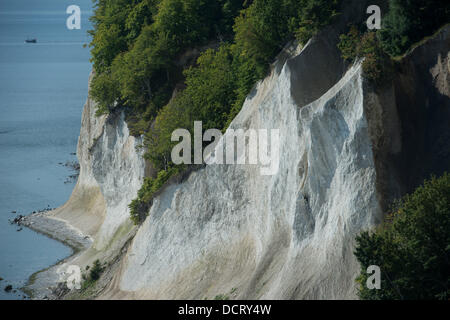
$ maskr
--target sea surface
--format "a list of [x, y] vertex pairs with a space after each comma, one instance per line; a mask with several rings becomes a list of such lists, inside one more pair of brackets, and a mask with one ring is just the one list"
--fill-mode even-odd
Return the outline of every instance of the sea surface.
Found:
[[[68, 178], [76, 172], [63, 164], [77, 161], [75, 154], [81, 121], [82, 109], [88, 93], [88, 77], [91, 70], [89, 47], [82, 48], [91, 41], [86, 31], [92, 28], [88, 19], [92, 12], [92, 0], [0, 0], [0, 279], [0, 299], [24, 299], [24, 293], [19, 290], [33, 273], [48, 267], [71, 254], [71, 249], [56, 241], [26, 228], [21, 229], [16, 225], [10, 225], [9, 220], [20, 214], [24, 215], [41, 209], [58, 207], [67, 201], [77, 180]], [[78, 5], [81, 9], [81, 30], [68, 30], [66, 26], [66, 8], [70, 5]], [[16, 292], [6, 293], [3, 288], [11, 284]], [[24, 43], [26, 38], [37, 38], [37, 43]]]

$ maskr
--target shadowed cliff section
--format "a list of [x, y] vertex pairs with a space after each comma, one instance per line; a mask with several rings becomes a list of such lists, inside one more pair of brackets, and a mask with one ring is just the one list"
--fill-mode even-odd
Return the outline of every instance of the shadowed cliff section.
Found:
[[390, 79], [384, 84], [375, 88], [367, 86], [368, 93], [366, 97], [366, 111], [369, 115], [369, 120], [377, 167], [378, 185], [384, 210], [388, 210], [393, 200], [411, 192], [426, 179], [433, 175], [440, 176], [444, 171], [449, 170], [450, 162], [450, 87], [450, 26], [447, 25], [430, 38], [424, 41], [394, 65], [393, 74], [387, 75]]

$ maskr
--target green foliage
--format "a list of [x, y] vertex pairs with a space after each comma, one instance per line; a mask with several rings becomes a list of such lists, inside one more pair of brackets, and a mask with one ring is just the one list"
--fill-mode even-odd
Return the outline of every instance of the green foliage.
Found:
[[[360, 285], [359, 294], [362, 299], [435, 299], [449, 300], [450, 296], [450, 174], [446, 173], [440, 178], [433, 178], [427, 181], [412, 194], [405, 197], [397, 204], [393, 214], [388, 217], [384, 225], [372, 233], [364, 232], [356, 238], [357, 244], [355, 254], [361, 265], [361, 273], [358, 279]], [[371, 265], [378, 265], [381, 270], [381, 290], [369, 290], [366, 286], [367, 276], [366, 269]]]
[[82, 291], [86, 291], [90, 288], [92, 288], [95, 283], [100, 277], [104, 270], [104, 268], [101, 263], [98, 259], [94, 261], [92, 268], [88, 266], [85, 267], [86, 271], [90, 270], [87, 275], [83, 273], [82, 277], [84, 281], [83, 282], [81, 288]]
[[358, 57], [359, 53], [358, 49], [361, 39], [361, 35], [359, 31], [356, 26], [352, 25], [348, 33], [340, 35], [340, 41], [338, 44], [338, 48], [340, 49], [342, 58], [346, 60], [350, 60], [351, 61]]
[[362, 68], [365, 76], [369, 79], [375, 82], [379, 82], [384, 74], [385, 74], [387, 61], [385, 56], [382, 50], [378, 39], [375, 32], [369, 32], [362, 35], [361, 42], [359, 48], [359, 54], [365, 57], [365, 60], [363, 61]]
[[98, 102], [99, 114], [107, 113], [116, 107], [128, 107], [131, 114], [139, 115], [146, 113], [146, 121], [151, 121], [169, 100], [173, 89], [180, 80], [180, 68], [177, 64], [177, 57], [188, 48], [202, 45], [216, 39], [222, 42], [233, 37], [234, 32], [233, 67], [237, 74], [237, 87], [231, 92], [238, 96], [228, 108], [234, 110], [229, 114], [220, 113], [218, 122], [222, 122], [225, 117], [229, 123], [231, 118], [238, 112], [246, 95], [257, 80], [265, 76], [269, 64], [287, 41], [292, 38], [299, 28], [307, 30], [311, 35], [330, 21], [335, 13], [339, 1], [309, 0], [254, 0], [247, 8], [245, 0], [221, 0], [217, 1], [197, 0], [96, 0], [96, 10], [92, 19], [94, 26], [91, 54], [96, 74], [92, 82], [91, 96]]
[[341, 3], [341, 0], [290, 0], [291, 4], [290, 8], [297, 9], [298, 15], [290, 18], [290, 28], [296, 28], [295, 33], [297, 38], [300, 42], [305, 43], [321, 29], [332, 22], [332, 19], [338, 15], [338, 9]]
[[95, 260], [93, 265], [89, 273], [89, 280], [94, 281], [95, 281], [99, 279], [102, 272], [103, 272], [103, 268], [101, 263], [98, 259], [96, 260]]
[[288, 30], [288, 26], [285, 20], [287, 16], [286, 8], [284, 1], [264, 0], [256, 0], [247, 9], [242, 11], [236, 19], [234, 26], [236, 44], [240, 48], [239, 53], [262, 64], [270, 63], [276, 53], [280, 51], [285, 42], [289, 39]]
[[351, 26], [350, 31], [346, 34], [341, 35], [338, 46], [344, 59], [352, 61], [357, 58], [364, 58], [362, 66], [363, 71], [366, 78], [376, 83], [380, 81], [385, 73], [387, 62], [387, 58], [382, 49], [378, 38], [375, 32], [367, 32], [362, 35], [355, 26]]
[[154, 123], [145, 136], [145, 142], [147, 149], [146, 158], [151, 161], [154, 167], [158, 170], [164, 170], [170, 165], [171, 150], [176, 143], [171, 141], [171, 136], [173, 131], [179, 128], [189, 129], [193, 124], [189, 121], [191, 118], [187, 116], [183, 108], [185, 105], [189, 106], [189, 104], [185, 104], [184, 95], [181, 95], [167, 105], [159, 111]]
[[131, 106], [137, 111], [144, 110], [151, 100], [155, 99], [155, 96], [160, 93], [169, 77], [171, 59], [169, 57], [173, 54], [170, 39], [166, 36], [157, 36], [150, 26], [146, 26], [135, 42], [132, 49], [126, 53], [118, 55], [114, 61], [112, 67], [112, 71], [115, 79], [118, 84], [120, 94], [119, 98], [124, 105]]
[[231, 25], [224, 25], [231, 22], [231, 16], [237, 15], [239, 0], [208, 1], [204, 0], [152, 0], [124, 2], [124, 0], [98, 0], [93, 18], [94, 27], [91, 53], [95, 71], [99, 74], [93, 80], [92, 86], [98, 89], [91, 91], [92, 97], [99, 103], [100, 113], [104, 113], [118, 106], [126, 106], [136, 114], [140, 114], [150, 109], [149, 116], [156, 116], [157, 111], [169, 101], [172, 90], [178, 80], [179, 68], [176, 64], [177, 56], [189, 47], [201, 45], [231, 29]]
[[197, 62], [198, 66], [185, 71], [186, 80], [185, 82], [187, 87], [183, 94], [188, 97], [186, 102], [190, 104], [184, 106], [188, 114], [194, 119], [202, 121], [205, 129], [214, 128], [223, 128], [225, 124], [230, 107], [234, 102], [234, 92], [236, 89], [236, 79], [233, 68], [233, 53], [230, 45], [224, 44], [216, 51], [210, 49], [204, 52], [199, 58]]
[[90, 89], [90, 95], [95, 98], [98, 102], [96, 114], [98, 116], [104, 114], [108, 114], [116, 103], [119, 90], [118, 85], [112, 78], [111, 72], [108, 71], [100, 74], [96, 73], [91, 84]]
[[166, 170], [160, 170], [155, 179], [151, 178], [145, 178], [143, 184], [141, 188], [138, 192], [138, 197], [131, 202], [129, 206], [130, 210], [130, 216], [132, 221], [136, 224], [141, 223], [145, 218], [147, 214], [153, 197], [168, 180], [173, 176], [180, 172], [181, 168], [177, 167], [173, 167]]
[[343, 58], [347, 60], [364, 57], [363, 68], [366, 77], [378, 83], [385, 74], [385, 70], [388, 60], [388, 55], [393, 56], [397, 56], [406, 52], [411, 45], [424, 37], [433, 33], [443, 24], [450, 21], [450, 2], [441, 0], [437, 1], [427, 0], [389, 0], [389, 11], [383, 18], [382, 29], [376, 32], [367, 32], [362, 34], [355, 26], [351, 27], [348, 33], [340, 36], [340, 42], [338, 46], [341, 51]]
[[442, 25], [450, 21], [450, 2], [446, 0], [389, 0], [389, 12], [383, 19], [383, 24], [379, 34], [383, 48], [386, 52], [393, 56], [401, 55], [414, 43], [426, 36], [431, 34], [435, 31]]
[[152, 24], [156, 15], [158, 11], [158, 5], [162, 0], [144, 0], [137, 3], [130, 11], [125, 21], [125, 28], [127, 32], [127, 40], [129, 44], [138, 37], [141, 31], [144, 26]]
[[121, 0], [97, 0], [94, 4], [95, 8], [94, 15], [90, 18], [94, 26], [94, 30], [89, 31], [93, 38], [90, 46], [92, 47], [91, 51], [92, 61], [95, 69], [97, 73], [101, 73], [107, 70], [118, 53], [127, 50], [127, 31], [125, 27], [125, 23], [127, 16], [135, 1]]
[[179, 128], [188, 129], [193, 135], [193, 121], [202, 121], [204, 130], [212, 128], [224, 128], [232, 105], [236, 99], [236, 87], [237, 83], [234, 71], [232, 45], [224, 44], [216, 51], [211, 49], [207, 50], [198, 58], [196, 67], [191, 67], [184, 72], [186, 79], [186, 89], [160, 110], [152, 126], [146, 134], [147, 157], [153, 164], [156, 169], [166, 169], [170, 164], [170, 157], [172, 148], [178, 142], [171, 142], [171, 136], [173, 131]]

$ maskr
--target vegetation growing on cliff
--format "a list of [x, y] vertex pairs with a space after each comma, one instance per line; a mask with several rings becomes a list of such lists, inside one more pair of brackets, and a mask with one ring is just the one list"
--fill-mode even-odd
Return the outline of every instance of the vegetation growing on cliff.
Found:
[[[305, 41], [331, 21], [336, 14], [340, 0], [314, 0], [221, 0], [215, 1], [193, 0], [97, 0], [93, 23], [92, 57], [95, 73], [91, 86], [91, 95], [98, 104], [97, 114], [107, 113], [117, 108], [125, 108], [130, 129], [133, 134], [145, 134], [146, 157], [160, 173], [155, 180], [147, 180], [138, 197], [130, 206], [134, 222], [140, 220], [141, 210], [145, 210], [159, 178], [171, 173], [170, 151], [173, 145], [170, 139], [172, 131], [177, 128], [192, 130], [194, 120], [202, 121], [204, 131], [210, 128], [225, 129], [239, 111], [247, 95], [256, 82], [267, 74], [270, 64], [286, 43], [296, 37], [301, 41]], [[207, 48], [191, 62], [187, 59], [194, 48]]]
[[450, 3], [446, 0], [389, 0], [389, 13], [384, 17], [382, 28], [378, 33], [382, 46], [387, 53], [393, 56], [401, 55], [414, 43], [431, 34], [444, 24], [450, 21]]
[[375, 31], [369, 31], [365, 25], [358, 27], [354, 25], [350, 26], [348, 33], [340, 36], [341, 40], [338, 46], [342, 53], [343, 58], [351, 61], [357, 58], [365, 58], [362, 67], [367, 78], [375, 82], [380, 81], [385, 74], [385, 70], [389, 63], [389, 56], [392, 58], [403, 54], [416, 42], [420, 40], [424, 37], [432, 34], [441, 26], [450, 21], [450, 2], [443, 0], [389, 0], [389, 12], [383, 17], [381, 30]]
[[85, 291], [91, 288], [92, 288], [95, 283], [100, 277], [104, 270], [104, 267], [98, 258], [93, 264], [92, 267], [86, 266], [86, 271], [90, 271], [88, 272], [83, 274], [82, 277], [84, 281], [83, 282], [81, 287], [81, 291]]
[[365, 76], [376, 83], [380, 81], [384, 73], [383, 71], [388, 63], [388, 56], [384, 53], [379, 40], [375, 32], [368, 32], [362, 33], [355, 26], [351, 26], [350, 31], [346, 34], [341, 35], [338, 47], [341, 51], [342, 57], [347, 60], [352, 61], [355, 59], [364, 57], [364, 60], [362, 64], [362, 68]]
[[[360, 285], [359, 294], [362, 299], [437, 299], [448, 300], [450, 296], [450, 174], [446, 173], [440, 178], [433, 178], [427, 181], [412, 194], [405, 197], [397, 204], [393, 213], [388, 217], [383, 225], [373, 233], [365, 232], [357, 237], [357, 246], [355, 254], [361, 265], [361, 273], [358, 279]], [[381, 273], [381, 289], [367, 289], [366, 282], [369, 276], [366, 271], [370, 265], [376, 265], [380, 267]]]
[[[220, 0], [216, 1], [192, 0], [97, 0], [95, 13], [92, 19], [94, 26], [92, 44], [92, 60], [96, 74], [92, 82], [91, 96], [98, 102], [99, 113], [106, 113], [117, 107], [126, 107], [131, 114], [130, 118], [139, 117], [140, 129], [147, 130], [161, 108], [168, 103], [176, 85], [184, 82], [182, 56], [188, 49], [204, 46], [229, 47], [236, 79], [229, 80], [235, 87], [229, 93], [231, 102], [226, 108], [238, 109], [254, 83], [265, 75], [269, 64], [287, 41], [297, 36], [304, 42], [323, 26], [330, 22], [336, 11], [339, 0], [257, 0], [253, 1], [233, 0]], [[203, 101], [203, 106], [210, 109], [215, 101]], [[231, 110], [224, 110], [226, 118]], [[206, 81], [198, 74], [199, 81]], [[225, 117], [222, 112], [217, 117]], [[146, 125], [140, 120], [145, 120]]]
[[[214, 128], [225, 130], [240, 110], [245, 99], [256, 82], [267, 74], [270, 64], [288, 41], [296, 39], [303, 43], [325, 26], [333, 21], [341, 5], [341, 0], [168, 0], [95, 0], [95, 12], [92, 18], [93, 24], [91, 50], [95, 74], [91, 84], [91, 95], [98, 104], [97, 114], [109, 113], [117, 108], [126, 110], [128, 126], [133, 135], [145, 135], [146, 158], [161, 175], [172, 172], [170, 154], [173, 144], [169, 139], [175, 128], [186, 128], [192, 132], [193, 120], [203, 121], [203, 130]], [[448, 19], [450, 5], [442, 0], [436, 2], [429, 0], [390, 0], [390, 10], [386, 15], [382, 30], [368, 33], [355, 29], [342, 36], [341, 48], [344, 58], [351, 60], [362, 56], [366, 57], [363, 67], [366, 75], [376, 81], [381, 78], [384, 66], [388, 60], [386, 54], [394, 55], [404, 52], [413, 42], [430, 33]], [[144, 200], [149, 199], [153, 188], [144, 188], [137, 200], [130, 205], [132, 216], [140, 216], [139, 208], [145, 209]]]
[[141, 223], [145, 218], [147, 214], [151, 204], [152, 199], [154, 195], [169, 179], [172, 176], [179, 172], [182, 169], [179, 167], [173, 167], [166, 170], [159, 171], [157, 177], [155, 178], [148, 177], [144, 179], [144, 182], [141, 188], [138, 192], [138, 197], [131, 202], [129, 206], [131, 219], [135, 224]]

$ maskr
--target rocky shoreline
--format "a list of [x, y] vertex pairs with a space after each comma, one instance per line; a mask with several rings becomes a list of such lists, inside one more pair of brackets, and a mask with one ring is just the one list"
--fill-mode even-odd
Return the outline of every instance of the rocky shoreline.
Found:
[[60, 269], [67, 261], [73, 258], [92, 244], [92, 239], [88, 236], [86, 236], [63, 220], [52, 216], [53, 211], [33, 213], [27, 216], [22, 216], [16, 224], [22, 225], [51, 238], [61, 242], [72, 249], [72, 254], [53, 265], [43, 270], [34, 273], [28, 280], [26, 286], [21, 289], [33, 299], [58, 299], [59, 295]]

